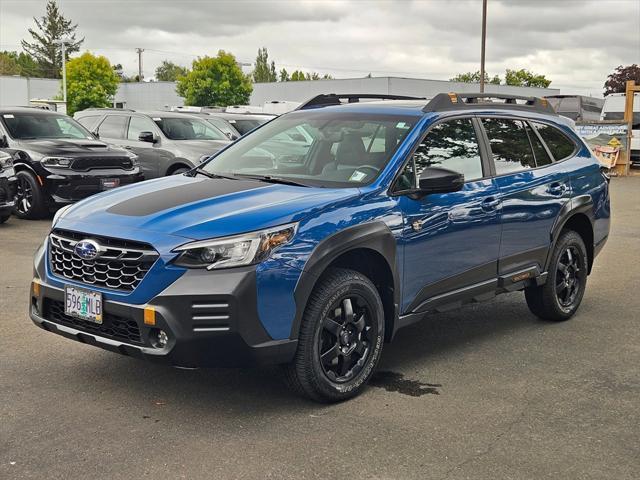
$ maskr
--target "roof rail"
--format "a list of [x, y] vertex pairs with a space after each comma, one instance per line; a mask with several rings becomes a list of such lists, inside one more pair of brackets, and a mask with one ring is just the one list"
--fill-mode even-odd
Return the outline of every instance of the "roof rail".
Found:
[[297, 110], [301, 110], [326, 107], [327, 106], [336, 106], [345, 103], [358, 103], [362, 99], [396, 100], [425, 100], [425, 97], [416, 97], [399, 95], [381, 94], [338, 94], [333, 93], [329, 94], [321, 94], [314, 97], [303, 103], [295, 109]]
[[493, 93], [439, 93], [423, 108], [423, 112], [431, 112], [453, 110], [463, 110], [467, 108], [472, 108], [480, 104], [486, 105], [493, 109], [517, 109], [557, 115], [555, 111], [548, 101], [544, 98], [524, 96]]

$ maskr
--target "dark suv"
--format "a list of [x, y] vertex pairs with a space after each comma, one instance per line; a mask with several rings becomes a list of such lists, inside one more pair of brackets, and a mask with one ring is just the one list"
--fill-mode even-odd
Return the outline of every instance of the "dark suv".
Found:
[[89, 109], [75, 113], [74, 118], [105, 141], [134, 152], [139, 158], [140, 165], [146, 179], [183, 173], [197, 165], [204, 159], [228, 145], [231, 141], [221, 131], [197, 116], [163, 111], [138, 111], [118, 109]]
[[136, 182], [142, 179], [135, 155], [122, 149], [112, 147], [101, 141], [70, 117], [47, 110], [29, 107], [9, 107], [0, 109], [0, 147], [12, 154], [17, 180], [14, 213], [21, 218], [38, 218], [44, 215], [51, 209], [80, 200], [95, 193]]
[[[158, 179], [90, 199], [60, 212], [35, 260], [35, 273], [29, 306], [32, 320], [46, 330], [119, 353], [183, 367], [282, 363], [293, 389], [318, 401], [338, 401], [360, 393], [376, 367], [385, 341], [391, 341], [398, 330], [434, 312], [522, 289], [531, 312], [546, 320], [564, 321], [576, 314], [586, 289], [588, 275], [609, 234], [610, 210], [608, 178], [586, 144], [543, 99], [443, 93], [432, 99], [358, 102], [360, 95], [321, 96], [253, 131], [187, 174]], [[285, 135], [303, 130], [314, 139], [304, 153], [293, 143], [294, 159], [284, 150]], [[258, 154], [278, 137], [281, 147], [271, 158]]]

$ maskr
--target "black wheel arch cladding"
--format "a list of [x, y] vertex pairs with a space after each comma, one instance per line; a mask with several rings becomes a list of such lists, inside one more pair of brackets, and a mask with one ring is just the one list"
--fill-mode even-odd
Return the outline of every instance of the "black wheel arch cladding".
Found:
[[344, 254], [360, 249], [367, 249], [375, 252], [385, 259], [393, 279], [393, 299], [394, 307], [393, 312], [394, 318], [387, 319], [387, 328], [392, 325], [397, 315], [397, 306], [400, 300], [399, 277], [396, 261], [396, 240], [388, 226], [383, 222], [372, 222], [354, 226], [340, 231], [322, 240], [315, 248], [304, 266], [302, 275], [298, 281], [294, 294], [296, 305], [296, 312], [290, 335], [292, 339], [297, 338], [306, 305], [313, 289], [326, 270], [331, 266], [334, 261]]

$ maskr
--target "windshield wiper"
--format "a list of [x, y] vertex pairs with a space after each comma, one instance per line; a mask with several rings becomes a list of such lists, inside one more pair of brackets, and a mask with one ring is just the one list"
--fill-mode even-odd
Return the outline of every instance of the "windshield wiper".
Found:
[[191, 169], [192, 175], [190, 176], [195, 176], [196, 174], [200, 174], [209, 178], [216, 179], [222, 179], [239, 180], [237, 177], [229, 175], [224, 175], [222, 174], [209, 172], [201, 168], [198, 167], [192, 170]]
[[237, 176], [256, 180], [261, 181], [268, 183], [280, 184], [296, 186], [305, 187], [310, 187], [309, 185], [284, 178], [280, 177], [275, 177], [267, 175], [255, 175], [241, 174], [237, 174]]

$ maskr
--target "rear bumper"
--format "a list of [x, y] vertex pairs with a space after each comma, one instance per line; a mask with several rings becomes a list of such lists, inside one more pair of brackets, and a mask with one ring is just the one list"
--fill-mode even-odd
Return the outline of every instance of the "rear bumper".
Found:
[[[102, 326], [64, 315], [64, 290], [37, 279], [39, 293], [32, 287], [30, 301], [30, 317], [35, 324], [46, 330], [74, 340], [126, 355], [178, 367], [192, 368], [205, 367], [233, 367], [287, 363], [293, 358], [297, 344], [295, 340], [273, 340], [265, 331], [258, 317], [256, 303], [255, 270], [247, 269], [215, 273], [197, 270], [189, 271], [146, 305], [135, 305], [105, 300], [103, 304], [104, 319]], [[154, 329], [164, 330], [169, 338], [167, 345], [159, 349], [153, 342]], [[155, 314], [155, 325], [145, 324], [145, 307], [153, 307]]]

